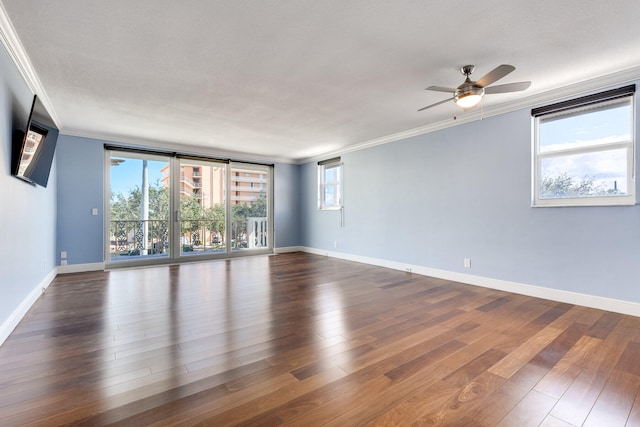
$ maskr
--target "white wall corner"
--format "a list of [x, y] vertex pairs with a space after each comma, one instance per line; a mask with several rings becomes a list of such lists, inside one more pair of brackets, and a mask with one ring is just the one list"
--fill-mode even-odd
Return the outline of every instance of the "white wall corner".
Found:
[[309, 253], [352, 261], [403, 271], [409, 271], [414, 274], [418, 274], [462, 283], [477, 286], [560, 302], [583, 306], [613, 312], [640, 317], [640, 303], [597, 296], [514, 282], [467, 274], [386, 260], [323, 250], [315, 248], [301, 247], [301, 251]]

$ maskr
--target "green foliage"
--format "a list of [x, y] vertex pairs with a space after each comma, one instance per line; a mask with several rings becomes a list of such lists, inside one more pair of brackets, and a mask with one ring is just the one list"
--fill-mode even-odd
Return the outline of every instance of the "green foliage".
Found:
[[594, 177], [585, 176], [581, 178], [569, 176], [567, 172], [563, 172], [562, 174], [554, 176], [543, 176], [541, 192], [544, 198], [584, 197], [605, 196], [619, 194], [619, 190], [606, 187], [604, 184], [596, 185], [594, 182]]
[[225, 223], [224, 225], [225, 211], [223, 205], [216, 205], [209, 208], [205, 208], [201, 205], [200, 199], [194, 194], [187, 196], [182, 194], [180, 199], [181, 225], [181, 231], [191, 238], [194, 244], [201, 244], [200, 239], [202, 235], [201, 231], [203, 227], [212, 232], [218, 233], [224, 237]]
[[263, 194], [259, 198], [250, 204], [240, 204], [232, 206], [232, 215], [234, 219], [241, 219], [249, 217], [267, 217], [267, 209], [266, 198]]
[[[140, 186], [136, 186], [130, 191], [128, 195], [124, 195], [121, 193], [111, 193], [110, 202], [110, 210], [111, 220], [130, 220], [132, 221], [141, 219], [142, 191]], [[169, 212], [169, 190], [165, 188], [158, 181], [149, 186], [149, 220], [168, 220]]]

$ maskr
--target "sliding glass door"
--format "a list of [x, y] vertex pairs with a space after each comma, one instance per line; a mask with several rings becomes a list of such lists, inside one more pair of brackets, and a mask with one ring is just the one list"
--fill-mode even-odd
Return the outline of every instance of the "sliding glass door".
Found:
[[269, 184], [269, 168], [249, 165], [232, 164], [230, 168], [230, 197], [232, 222], [231, 235], [231, 247], [233, 251], [265, 249], [271, 247], [270, 228], [269, 201], [270, 197]]
[[171, 257], [170, 220], [170, 192], [168, 184], [170, 180], [170, 158], [165, 156], [122, 152], [111, 152], [108, 165], [110, 180], [109, 197], [108, 262], [128, 261], [155, 258], [167, 258]]
[[144, 264], [173, 262], [185, 259], [207, 259], [270, 252], [273, 247], [273, 233], [271, 200], [272, 186], [272, 170], [271, 166], [229, 162], [182, 156], [166, 156], [136, 152], [108, 150], [109, 201], [107, 205], [109, 214], [108, 235], [108, 263]]
[[226, 174], [227, 164], [213, 161], [180, 158], [179, 163], [180, 176], [179, 189], [179, 200], [180, 206], [178, 218], [179, 227], [180, 256], [189, 256], [226, 252], [226, 188]]

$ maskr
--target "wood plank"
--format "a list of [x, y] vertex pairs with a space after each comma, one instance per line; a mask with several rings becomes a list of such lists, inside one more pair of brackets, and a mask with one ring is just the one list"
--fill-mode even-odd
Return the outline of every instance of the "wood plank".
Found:
[[589, 358], [599, 349], [603, 340], [589, 336], [583, 336], [553, 367], [541, 381], [534, 387], [538, 391], [559, 399], [582, 371], [584, 365]]
[[[448, 402], [435, 411], [430, 408], [419, 415], [413, 422], [415, 424], [427, 424], [433, 420], [438, 420], [439, 425], [468, 425], [473, 423], [462, 420], [466, 415], [470, 411], [482, 404], [484, 398], [492, 395], [505, 381], [502, 377], [497, 376], [484, 370], [482, 373], [466, 382], [457, 392], [451, 395]], [[446, 376], [443, 380], [448, 381]]]
[[616, 369], [628, 373], [635, 375], [640, 377], [640, 343], [632, 341], [630, 341], [627, 345], [624, 351], [620, 357], [616, 365]]
[[[507, 380], [491, 393], [485, 396], [473, 407], [468, 409], [459, 421], [459, 425], [472, 425], [490, 427], [497, 425], [527, 394], [532, 388], [532, 384], [522, 381], [515, 380], [513, 376], [511, 379]], [[498, 379], [503, 377], [496, 376]], [[525, 371], [520, 370], [521, 373]]]
[[508, 379], [533, 358], [537, 354], [561, 334], [563, 330], [550, 327], [546, 327], [537, 333], [516, 349], [507, 355], [500, 361], [488, 369], [488, 371], [503, 378]]
[[552, 397], [536, 391], [532, 390], [496, 425], [499, 427], [508, 427], [512, 426], [527, 427], [539, 426], [547, 416], [552, 408], [556, 404], [557, 400]]
[[620, 371], [614, 371], [608, 380], [583, 425], [585, 427], [608, 426], [625, 425], [637, 394], [640, 387], [640, 378]]
[[604, 342], [592, 356], [585, 363], [583, 371], [578, 375], [571, 385], [565, 392], [553, 409], [550, 415], [569, 423], [573, 425], [582, 425], [587, 417], [611, 374], [614, 365], [624, 349]]

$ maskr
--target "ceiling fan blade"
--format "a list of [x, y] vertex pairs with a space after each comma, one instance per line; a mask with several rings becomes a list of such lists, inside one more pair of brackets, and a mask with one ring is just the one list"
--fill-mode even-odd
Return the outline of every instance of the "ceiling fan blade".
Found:
[[444, 103], [449, 102], [453, 100], [453, 98], [449, 98], [442, 101], [426, 106], [416, 111], [418, 111], [419, 112], [436, 106]]
[[425, 89], [426, 90], [437, 91], [442, 92], [455, 93], [456, 89], [457, 88], [451, 88], [439, 86], [430, 86]]
[[532, 83], [528, 81], [526, 82], [521, 82], [492, 86], [485, 89], [485, 94], [493, 94], [513, 92], [523, 91], [527, 89]]
[[477, 81], [476, 84], [481, 87], [485, 87], [504, 77], [515, 70], [514, 66], [503, 64], [494, 69], [484, 76]]

